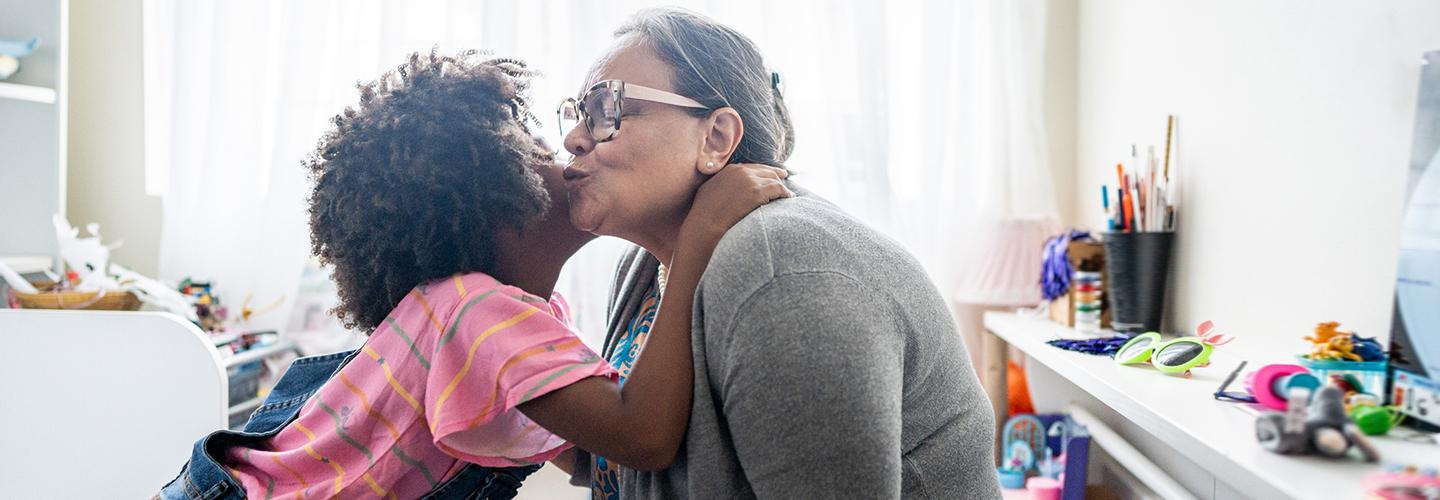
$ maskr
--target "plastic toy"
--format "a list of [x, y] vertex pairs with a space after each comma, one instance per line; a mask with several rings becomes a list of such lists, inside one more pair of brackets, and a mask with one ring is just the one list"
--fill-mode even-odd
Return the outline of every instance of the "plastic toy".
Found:
[[1382, 361], [1387, 358], [1383, 347], [1374, 337], [1361, 337], [1350, 331], [1339, 329], [1340, 323], [1331, 321], [1317, 324], [1314, 330], [1314, 335], [1302, 337], [1313, 344], [1312, 352], [1304, 358], [1316, 361]]
[[1257, 403], [1274, 410], [1284, 410], [1288, 404], [1288, 395], [1295, 389], [1304, 389], [1308, 395], [1313, 393], [1321, 386], [1321, 381], [1302, 366], [1287, 364], [1273, 364], [1264, 366], [1259, 370], [1247, 376], [1247, 384]]
[[1045, 435], [1043, 423], [1033, 415], [1016, 415], [1007, 420], [1003, 428], [1002, 448], [1004, 455], [1001, 467], [997, 469], [1002, 487], [1013, 489], [1024, 488], [1027, 474], [1034, 468], [1036, 456], [1044, 445]]
[[20, 68], [20, 58], [29, 55], [39, 46], [39, 38], [32, 38], [24, 41], [16, 40], [0, 40], [0, 80], [5, 80], [14, 75]]
[[1384, 500], [1422, 500], [1440, 498], [1440, 475], [1434, 467], [1421, 470], [1412, 465], [1406, 466], [1393, 466], [1384, 472], [1371, 473], [1362, 480], [1369, 498]]
[[[1345, 457], [1352, 448], [1357, 449], [1366, 461], [1374, 462], [1379, 460], [1378, 452], [1345, 413], [1342, 402], [1343, 394], [1339, 387], [1327, 386], [1319, 389], [1313, 398], [1309, 398], [1309, 391], [1303, 388], [1292, 389], [1288, 395], [1288, 403], [1284, 413], [1272, 412], [1261, 415], [1256, 421], [1256, 436], [1263, 448], [1281, 454], [1316, 454], [1333, 458]], [[1305, 399], [1310, 399], [1308, 406]]]
[[1008, 451], [1017, 442], [1025, 444], [1028, 448], [1032, 457], [1037, 454], [1044, 447], [1045, 433], [1043, 423], [1033, 415], [1015, 415], [1005, 422], [1002, 446]]
[[1363, 358], [1354, 353], [1353, 337], [1349, 336], [1336, 336], [1331, 338], [1325, 344], [1317, 344], [1311, 354], [1310, 359], [1342, 360], [1357, 361], [1363, 361]]
[[1030, 493], [1031, 500], [1060, 500], [1062, 492], [1062, 484], [1058, 479], [1047, 477], [1035, 477], [1029, 479], [1026, 484], [1026, 488]]
[[1339, 336], [1352, 336], [1353, 332], [1338, 329], [1340, 322], [1324, 322], [1317, 324], [1314, 330], [1314, 336], [1306, 336], [1304, 339], [1318, 345], [1327, 343], [1333, 338]]
[[1359, 430], [1367, 435], [1376, 436], [1386, 434], [1404, 419], [1404, 414], [1396, 407], [1391, 407], [1375, 405], [1360, 405], [1350, 410], [1348, 414]]
[[1364, 361], [1378, 361], [1388, 359], [1385, 350], [1375, 337], [1364, 337], [1353, 335], [1354, 353], [1360, 356]]

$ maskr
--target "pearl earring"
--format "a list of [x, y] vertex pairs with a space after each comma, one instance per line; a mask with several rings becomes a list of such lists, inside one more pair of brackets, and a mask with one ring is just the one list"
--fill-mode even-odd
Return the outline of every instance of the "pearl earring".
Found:
[[706, 167], [709, 168], [713, 169], [714, 167], [714, 163], [713, 161], [709, 161], [708, 163], [707, 161]]

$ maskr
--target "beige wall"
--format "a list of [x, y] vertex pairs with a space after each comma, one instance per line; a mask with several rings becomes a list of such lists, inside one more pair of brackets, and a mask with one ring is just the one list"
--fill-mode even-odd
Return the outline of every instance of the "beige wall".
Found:
[[112, 260], [151, 276], [157, 272], [161, 208], [160, 198], [144, 195], [141, 0], [70, 0], [69, 121], [67, 213], [71, 223], [79, 227], [90, 222], [98, 222], [106, 241], [124, 240], [124, 245], [113, 253]]
[[1073, 226], [1084, 223], [1072, 208], [1077, 202], [1075, 190], [1071, 189], [1076, 179], [1077, 138], [1075, 130], [1077, 117], [1076, 88], [1078, 45], [1079, 36], [1077, 19], [1080, 0], [1049, 0], [1047, 7], [1044, 79], [1042, 98], [1048, 158], [1054, 178], [1056, 205], [1060, 209], [1063, 223]]
[[1300, 339], [1318, 321], [1334, 319], [1363, 333], [1388, 337], [1401, 214], [1422, 51], [1440, 49], [1440, 2], [1414, 1], [1358, 2], [1343, 0], [1193, 1], [1171, 0], [1138, 1], [1086, 0], [1079, 8], [1079, 34], [1076, 213], [1091, 228], [1104, 224], [1097, 185], [1114, 182], [1114, 165], [1133, 143], [1163, 145], [1165, 114], [1177, 114], [1180, 125], [1179, 165], [1184, 182], [1171, 312], [1172, 326], [1189, 327], [1207, 318], [1241, 338], [1235, 345], [1294, 355], [1304, 348]]

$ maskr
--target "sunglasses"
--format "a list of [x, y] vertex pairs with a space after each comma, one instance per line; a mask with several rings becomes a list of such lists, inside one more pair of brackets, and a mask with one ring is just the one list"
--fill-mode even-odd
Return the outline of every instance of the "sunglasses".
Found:
[[568, 98], [561, 102], [557, 110], [561, 136], [565, 135], [582, 121], [595, 142], [600, 143], [615, 139], [620, 129], [624, 112], [624, 102], [629, 99], [667, 104], [687, 108], [709, 110], [710, 108], [692, 99], [676, 94], [635, 84], [629, 84], [620, 80], [604, 80], [593, 85], [578, 99]]
[[1125, 343], [1114, 356], [1116, 364], [1127, 365], [1149, 362], [1158, 370], [1164, 373], [1182, 373], [1189, 378], [1191, 368], [1207, 366], [1214, 346], [1222, 345], [1234, 339], [1214, 332], [1214, 327], [1212, 321], [1206, 321], [1197, 326], [1195, 337], [1182, 337], [1164, 342], [1158, 332], [1148, 332], [1137, 335]]
[[1228, 391], [1229, 386], [1233, 383], [1242, 372], [1247, 365], [1249, 361], [1242, 361], [1223, 381], [1213, 395], [1216, 400], [1223, 401], [1249, 403], [1257, 403], [1258, 401], [1252, 393], [1244, 392]]

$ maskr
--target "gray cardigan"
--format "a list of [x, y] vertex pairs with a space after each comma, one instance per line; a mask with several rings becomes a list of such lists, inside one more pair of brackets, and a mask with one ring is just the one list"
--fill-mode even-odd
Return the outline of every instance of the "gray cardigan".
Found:
[[[991, 446], [996, 424], [946, 304], [917, 262], [891, 239], [849, 217], [832, 204], [802, 191], [803, 195], [762, 206], [730, 230], [720, 242], [698, 288], [692, 331], [695, 373], [694, 397], [687, 435], [672, 468], [655, 474], [622, 469], [619, 478], [624, 498], [1000, 498]], [[608, 358], [656, 273], [657, 259], [634, 247], [621, 259], [612, 292], [605, 354]], [[581, 452], [573, 482], [588, 485], [590, 458]]]

